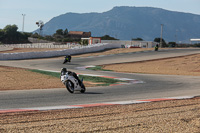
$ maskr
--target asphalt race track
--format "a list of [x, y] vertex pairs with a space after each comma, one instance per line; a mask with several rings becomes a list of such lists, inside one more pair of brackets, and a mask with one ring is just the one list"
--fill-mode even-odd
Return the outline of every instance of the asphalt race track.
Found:
[[175, 50], [164, 50], [156, 52], [152, 51], [144, 52], [127, 53], [121, 54], [100, 56], [80, 58], [72, 58], [72, 62], [67, 64], [62, 64], [64, 58], [39, 59], [29, 60], [7, 61], [0, 61], [0, 65], [12, 66], [26, 68], [48, 70], [55, 71], [59, 71], [63, 67], [67, 67], [70, 71], [74, 71], [77, 73], [94, 74], [117, 77], [124, 78], [135, 79], [144, 82], [142, 83], [132, 84], [115, 86], [99, 87], [93, 87], [87, 88], [86, 93], [83, 94], [79, 93], [72, 94], [67, 91], [65, 87], [58, 89], [48, 89], [21, 91], [0, 91], [0, 109], [14, 109], [19, 108], [42, 107], [52, 106], [73, 105], [77, 105], [81, 104], [109, 102], [120, 101], [125, 101], [143, 99], [161, 98], [165, 97], [188, 96], [195, 96], [200, 95], [200, 76], [175, 76], [165, 75], [143, 74], [130, 74], [126, 73], [106, 72], [99, 72], [87, 70], [81, 70], [80, 67], [91, 65], [111, 64], [112, 63], [129, 62], [162, 58], [180, 56], [193, 54], [200, 53], [200, 49], [177, 49]]

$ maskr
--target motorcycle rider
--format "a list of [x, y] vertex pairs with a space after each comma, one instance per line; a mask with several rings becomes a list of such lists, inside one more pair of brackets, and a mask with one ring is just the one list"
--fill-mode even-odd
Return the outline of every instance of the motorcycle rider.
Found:
[[77, 79], [78, 82], [81, 87], [82, 87], [82, 82], [79, 78], [75, 72], [67, 71], [67, 68], [62, 68], [61, 71], [61, 76], [68, 74], [68, 75], [72, 76], [76, 79]]
[[155, 49], [155, 51], [158, 51], [159, 46], [160, 45], [156, 44]]
[[69, 62], [67, 61], [71, 62], [71, 56], [70, 55], [66, 55], [65, 58], [64, 62], [63, 61], [63, 65], [65, 62]]
[[62, 68], [61, 71], [61, 76], [65, 75], [67, 73], [67, 69], [66, 68]]

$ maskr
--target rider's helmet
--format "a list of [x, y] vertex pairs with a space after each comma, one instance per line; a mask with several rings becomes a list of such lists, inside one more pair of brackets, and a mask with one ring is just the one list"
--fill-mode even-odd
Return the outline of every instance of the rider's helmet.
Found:
[[67, 71], [67, 69], [66, 68], [62, 68], [61, 71], [61, 75], [65, 75]]

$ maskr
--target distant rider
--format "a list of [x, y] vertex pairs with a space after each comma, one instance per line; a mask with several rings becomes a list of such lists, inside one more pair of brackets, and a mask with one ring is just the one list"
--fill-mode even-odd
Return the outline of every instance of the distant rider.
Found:
[[66, 59], [70, 62], [71, 62], [71, 57], [72, 56], [69, 55], [65, 56], [65, 58]]
[[157, 44], [156, 43], [155, 50], [155, 51], [159, 51], [158, 50], [159, 45]]
[[64, 60], [63, 64], [67, 62], [71, 62], [71, 56], [70, 55], [66, 55]]

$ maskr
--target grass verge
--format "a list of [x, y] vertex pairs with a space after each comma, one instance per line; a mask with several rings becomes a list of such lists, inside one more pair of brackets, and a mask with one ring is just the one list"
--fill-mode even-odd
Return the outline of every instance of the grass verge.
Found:
[[[125, 82], [120, 80], [115, 79], [100, 77], [91, 76], [83, 75], [79, 75], [79, 78], [85, 80], [85, 81], [89, 81], [95, 83], [100, 83], [96, 85], [99, 86], [109, 86], [111, 84], [116, 84], [121, 82]], [[47, 75], [55, 77], [60, 78], [60, 73], [56, 72], [42, 71], [43, 70], [30, 69], [29, 71], [38, 73]]]
[[96, 83], [100, 83], [102, 84], [97, 84], [97, 86], [109, 86], [111, 84], [116, 84], [120, 82], [125, 82], [120, 80], [108, 78], [98, 77], [93, 76], [79, 75], [79, 78], [82, 79], [83, 77], [83, 80], [88, 81], [90, 81]]
[[60, 78], [60, 73], [56, 72], [42, 71], [43, 70], [30, 69], [29, 71], [38, 73], [47, 75], [55, 77]]
[[109, 70], [103, 69], [103, 66], [96, 66], [94, 67], [90, 67], [85, 69], [97, 71], [111, 71], [113, 70]]

